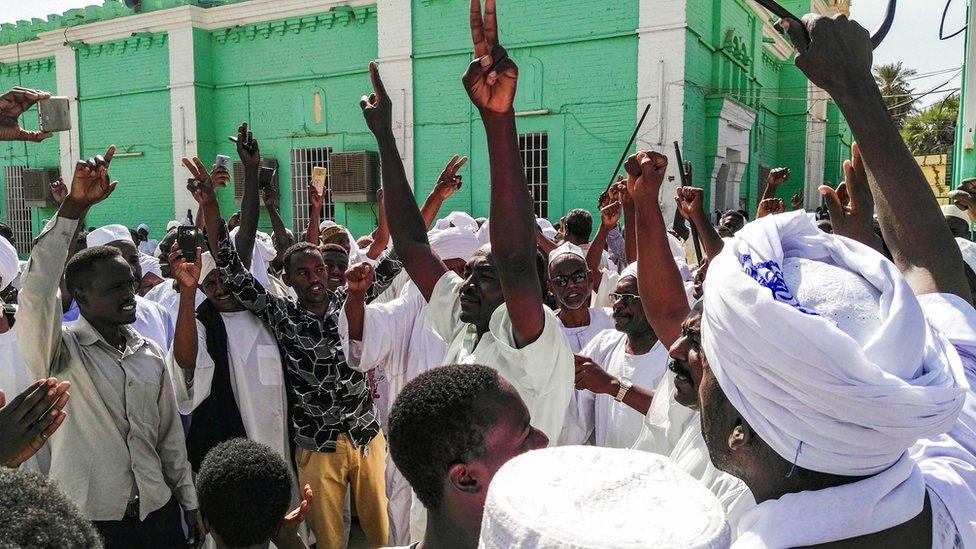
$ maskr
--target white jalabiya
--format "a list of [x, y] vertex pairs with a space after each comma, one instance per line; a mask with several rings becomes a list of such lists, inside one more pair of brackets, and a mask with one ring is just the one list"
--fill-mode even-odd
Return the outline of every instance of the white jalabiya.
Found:
[[[155, 343], [165, 352], [169, 350], [172, 344], [175, 332], [175, 319], [166, 308], [159, 304], [146, 298], [136, 295], [136, 320], [131, 326], [140, 336]], [[64, 326], [69, 326], [76, 321], [67, 322]], [[157, 288], [166, 284], [166, 282], [157, 286]]]
[[[7, 404], [8, 404], [35, 381], [37, 380], [30, 372], [21, 354], [14, 325], [7, 331], [0, 334], [0, 389], [4, 392]], [[37, 453], [22, 464], [19, 468], [47, 475], [50, 467], [51, 453], [50, 446], [45, 444]]]
[[[180, 295], [174, 287], [175, 280], [168, 279], [153, 288], [145, 295], [145, 299], [156, 303], [164, 308], [172, 319], [178, 318]], [[195, 297], [195, 307], [198, 307], [206, 298], [202, 291], [197, 290]], [[174, 322], [174, 332], [175, 330], [175, 320]]]
[[[623, 333], [613, 330], [605, 330], [594, 339], [579, 353], [592, 359], [611, 375], [619, 379], [629, 379], [634, 385], [647, 389], [656, 388], [667, 370], [668, 350], [658, 341], [647, 353], [636, 355], [627, 352], [628, 337]], [[594, 437], [596, 446], [615, 448], [631, 448], [641, 434], [644, 424], [644, 415], [625, 404], [617, 401], [610, 395], [581, 391], [579, 397], [582, 406], [588, 406], [593, 409], [594, 425]]]
[[[968, 392], [959, 356], [947, 340], [928, 327], [917, 299], [895, 266], [868, 247], [848, 239], [820, 232], [802, 212], [766, 217], [745, 227], [711, 263], [705, 289], [702, 329], [703, 344], [711, 369], [728, 399], [771, 448], [787, 461], [815, 471], [849, 476], [878, 474], [895, 464], [918, 439], [941, 434], [953, 428]], [[831, 279], [813, 276], [800, 282], [812, 289], [811, 279], [826, 282], [850, 273], [879, 294], [878, 328], [860, 343], [839, 325], [853, 297], [861, 298], [864, 290], [849, 283], [850, 295], [810, 295], [816, 307], [798, 300], [782, 275], [786, 258], [796, 258], [835, 267]], [[857, 326], [860, 319], [847, 319], [848, 324]]]
[[658, 383], [654, 388], [654, 396], [647, 414], [643, 419], [642, 429], [633, 448], [665, 455], [671, 455], [689, 429], [694, 427], [699, 421], [697, 413], [690, 409], [677, 403], [674, 397], [676, 393], [674, 382], [675, 374], [669, 370], [660, 379]]
[[957, 237], [956, 241], [960, 249], [960, 251], [966, 264], [976, 273], [976, 243], [966, 239]]
[[0, 238], [0, 290], [4, 289], [14, 281], [19, 275], [20, 264], [17, 252], [13, 245], [4, 238]]
[[543, 305], [545, 325], [539, 337], [530, 344], [520, 348], [515, 343], [512, 322], [505, 303], [498, 307], [492, 315], [488, 330], [475, 345], [473, 326], [460, 322], [460, 296], [458, 291], [463, 281], [457, 274], [449, 271], [442, 276], [433, 290], [427, 311], [427, 326], [448, 345], [442, 364], [482, 364], [494, 368], [513, 385], [525, 402], [531, 415], [532, 424], [547, 435], [551, 444], [555, 444], [560, 433], [573, 386], [575, 374], [573, 355], [560, 329], [558, 320], [554, 313]]
[[730, 541], [730, 529], [720, 505], [710, 493], [663, 456], [638, 451], [577, 446], [569, 446], [527, 452], [510, 460], [495, 475], [489, 488], [480, 533], [479, 548], [486, 549], [605, 549], [666, 547], [679, 548], [728, 548]]
[[[228, 363], [233, 394], [248, 438], [269, 446], [285, 459], [290, 460], [285, 402], [285, 390], [282, 365], [276, 340], [264, 324], [248, 311], [228, 313], [220, 313], [228, 335]], [[198, 349], [195, 368], [192, 372], [192, 381], [187, 385], [188, 372], [177, 364], [172, 350], [167, 355], [167, 368], [173, 380], [180, 414], [188, 415], [210, 395], [215, 365], [208, 351], [206, 333], [202, 324], [197, 320]]]
[[[567, 410], [562, 431], [557, 441], [557, 445], [565, 445], [584, 444], [589, 441], [593, 431], [594, 424], [592, 398], [581, 398], [581, 391], [574, 390], [571, 395], [571, 400]], [[588, 325], [580, 327], [566, 327], [560, 318], [560, 326], [573, 353], [578, 353], [603, 330], [612, 330], [614, 325], [611, 310], [606, 308], [589, 308], [590, 321]]]

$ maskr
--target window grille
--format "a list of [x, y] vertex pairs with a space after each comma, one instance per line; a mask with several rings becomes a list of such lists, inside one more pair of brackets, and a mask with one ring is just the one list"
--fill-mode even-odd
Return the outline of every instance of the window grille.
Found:
[[523, 164], [526, 181], [533, 200], [535, 214], [539, 217], [548, 218], [548, 135], [544, 132], [522, 134], [518, 135], [519, 143], [519, 149]]
[[332, 149], [327, 147], [294, 149], [290, 153], [291, 167], [291, 177], [293, 212], [293, 231], [299, 241], [303, 240], [309, 220], [309, 210], [310, 204], [308, 192], [308, 184], [312, 177], [312, 171], [314, 167], [324, 167], [329, 170], [325, 187], [325, 198], [321, 220], [334, 219], [335, 213], [331, 193], [331, 168], [330, 161]]
[[4, 166], [4, 183], [6, 206], [6, 217], [5, 221], [12, 229], [14, 234], [15, 246], [18, 252], [25, 254], [30, 253], [32, 245], [31, 218], [31, 209], [27, 205], [24, 198], [23, 172], [27, 168], [24, 166]]

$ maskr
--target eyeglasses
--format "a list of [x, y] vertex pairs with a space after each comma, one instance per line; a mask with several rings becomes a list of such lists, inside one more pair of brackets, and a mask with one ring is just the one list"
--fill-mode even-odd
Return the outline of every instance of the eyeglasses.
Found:
[[628, 306], [634, 301], [640, 300], [640, 296], [632, 294], [610, 293], [609, 296], [612, 302], [620, 301], [624, 306]]
[[562, 275], [550, 278], [550, 280], [556, 287], [563, 288], [567, 286], [571, 282], [576, 284], [584, 282], [589, 275], [589, 271], [580, 270], [569, 275]]

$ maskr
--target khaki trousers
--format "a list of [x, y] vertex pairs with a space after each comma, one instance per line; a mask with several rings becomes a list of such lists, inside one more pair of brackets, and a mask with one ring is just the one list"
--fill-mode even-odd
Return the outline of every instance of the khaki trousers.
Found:
[[388, 545], [389, 531], [385, 485], [385, 459], [387, 451], [384, 434], [380, 431], [366, 447], [356, 448], [343, 434], [338, 437], [336, 451], [332, 453], [316, 452], [298, 448], [296, 457], [300, 487], [309, 484], [314, 492], [313, 500], [308, 511], [307, 520], [315, 535], [318, 547], [325, 549], [341, 549], [345, 544], [345, 535], [343, 523], [343, 505], [348, 485], [351, 490], [360, 522], [370, 547], [384, 547]]

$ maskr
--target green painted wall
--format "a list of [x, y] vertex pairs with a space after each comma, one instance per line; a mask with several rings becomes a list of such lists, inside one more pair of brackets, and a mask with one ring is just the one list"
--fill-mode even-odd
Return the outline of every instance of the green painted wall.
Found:
[[[508, 2], [499, 4], [500, 39], [520, 68], [517, 112], [548, 110], [548, 114], [518, 117], [518, 132], [548, 132], [549, 142], [549, 218], [556, 220], [568, 209], [580, 207], [596, 212], [595, 198], [602, 192], [636, 121], [636, 87], [638, 0], [564, 0], [559, 3], [559, 16], [554, 18], [551, 4], [540, 2]], [[415, 157], [414, 178], [418, 202], [426, 197], [451, 154], [470, 155], [470, 161], [463, 169], [464, 187], [450, 199], [442, 211], [465, 210], [482, 217], [489, 212], [488, 162], [483, 128], [461, 85], [460, 77], [472, 57], [466, 11], [458, 8], [458, 3], [413, 0]]]
[[165, 224], [172, 219], [173, 192], [172, 171], [172, 139], [170, 111], [168, 36], [164, 33], [148, 34], [114, 42], [82, 46], [77, 50], [79, 141], [82, 158], [104, 153], [109, 145], [114, 144], [123, 156], [117, 156], [111, 165], [111, 176], [120, 182], [112, 196], [92, 210], [86, 224], [95, 227], [110, 223], [120, 223], [133, 227], [144, 222], [149, 224], [156, 236], [162, 234]]
[[[976, 149], [965, 150], [965, 138], [973, 139], [973, 136], [966, 136], [964, 122], [965, 118], [976, 106], [965, 101], [961, 101], [957, 126], [952, 171], [952, 187], [957, 188], [962, 180], [976, 176]], [[964, 62], [962, 76], [962, 89], [959, 97], [966, 98], [972, 87], [976, 85], [976, 68]], [[976, 58], [976, 30], [971, 26], [965, 34], [966, 40], [964, 59], [968, 60]], [[976, 8], [975, 4], [970, 0], [966, 20], [971, 20], [968, 16]]]
[[[305, 16], [298, 32], [284, 32], [284, 20], [195, 34], [194, 40], [197, 73], [199, 152], [208, 164], [216, 153], [237, 158], [236, 148], [226, 137], [235, 134], [239, 123], [247, 119], [259, 141], [262, 157], [278, 159], [281, 196], [281, 212], [287, 226], [291, 225], [292, 209], [290, 151], [297, 148], [332, 147], [333, 151], [376, 150], [375, 140], [365, 125], [358, 103], [361, 96], [370, 91], [366, 64], [377, 57], [376, 6], [343, 10], [338, 18], [333, 13]], [[365, 234], [376, 226], [375, 205], [369, 204], [336, 205], [336, 221], [350, 227], [354, 234]], [[223, 214], [227, 216], [238, 208], [233, 199], [233, 189], [228, 187], [220, 193]], [[313, 111], [313, 95], [318, 91], [323, 108], [321, 122], [316, 122]], [[270, 231], [270, 223], [262, 205], [261, 228]]]

